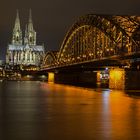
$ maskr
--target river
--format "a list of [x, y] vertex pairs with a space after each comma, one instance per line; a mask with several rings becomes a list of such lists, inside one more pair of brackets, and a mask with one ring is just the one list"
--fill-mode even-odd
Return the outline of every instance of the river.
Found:
[[70, 86], [54, 84], [49, 84], [44, 82], [32, 81], [24, 81], [18, 82], [1, 82], [0, 85], [0, 140], [132, 140], [136, 140], [140, 139], [140, 92], [132, 91], [133, 94], [129, 94], [125, 91], [112, 90], [106, 89], [98, 89], [86, 88]]

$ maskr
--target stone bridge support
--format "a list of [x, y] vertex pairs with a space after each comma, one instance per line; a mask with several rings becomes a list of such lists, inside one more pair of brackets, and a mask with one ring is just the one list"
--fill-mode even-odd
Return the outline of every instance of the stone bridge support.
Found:
[[54, 83], [55, 81], [55, 73], [51, 72], [49, 72], [48, 75], [48, 83]]
[[111, 69], [110, 71], [109, 86], [110, 89], [129, 89], [131, 90], [140, 89], [140, 71], [137, 70], [127, 69], [113, 68], [115, 69]]

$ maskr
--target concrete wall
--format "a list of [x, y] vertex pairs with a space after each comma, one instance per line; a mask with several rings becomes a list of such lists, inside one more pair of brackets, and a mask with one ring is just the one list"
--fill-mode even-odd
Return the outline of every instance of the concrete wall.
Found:
[[97, 76], [98, 75], [94, 72], [79, 72], [79, 73], [77, 72], [73, 73], [75, 72], [70, 73], [70, 72], [68, 73], [55, 73], [55, 77], [54, 79], [55, 83], [68, 84], [75, 85], [88, 86], [92, 87], [96, 86]]
[[122, 69], [116, 68], [112, 69], [110, 71], [109, 85], [109, 88], [114, 89], [132, 89], [130, 90], [140, 89], [140, 71], [132, 70], [131, 69], [129, 70]]

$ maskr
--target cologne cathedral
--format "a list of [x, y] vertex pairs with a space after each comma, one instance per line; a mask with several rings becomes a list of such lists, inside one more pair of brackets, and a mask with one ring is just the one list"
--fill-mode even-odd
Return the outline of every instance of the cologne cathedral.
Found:
[[6, 63], [9, 65], [22, 65], [26, 66], [31, 65], [38, 66], [40, 65], [43, 58], [44, 52], [44, 46], [42, 45], [37, 45], [36, 42], [36, 33], [34, 29], [32, 19], [32, 14], [30, 9], [29, 16], [29, 20], [27, 25], [25, 29], [24, 38], [23, 37], [23, 33], [21, 29], [19, 15], [18, 10], [17, 13], [15, 23], [13, 31], [12, 39], [11, 44], [8, 45], [7, 50], [6, 59]]

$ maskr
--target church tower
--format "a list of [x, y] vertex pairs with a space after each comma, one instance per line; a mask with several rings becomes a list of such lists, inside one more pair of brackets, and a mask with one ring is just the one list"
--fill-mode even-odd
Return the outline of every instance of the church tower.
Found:
[[32, 17], [32, 13], [30, 9], [29, 16], [28, 26], [27, 24], [26, 26], [25, 33], [24, 44], [27, 45], [27, 44], [30, 45], [36, 45], [36, 33], [33, 27]]
[[17, 13], [14, 27], [13, 31], [12, 44], [15, 45], [22, 45], [22, 31], [20, 25], [19, 13], [17, 9]]
[[30, 65], [38, 67], [42, 62], [44, 54], [44, 46], [36, 44], [36, 33], [33, 27], [32, 16], [31, 10], [30, 9], [29, 16], [29, 20], [27, 25], [26, 26], [24, 40], [22, 37], [22, 31], [20, 26], [20, 22], [18, 10], [17, 13], [15, 23], [13, 31], [13, 35], [11, 44], [8, 44], [7, 51], [6, 59], [6, 63], [11, 66], [20, 65], [24, 66], [28, 66]]

